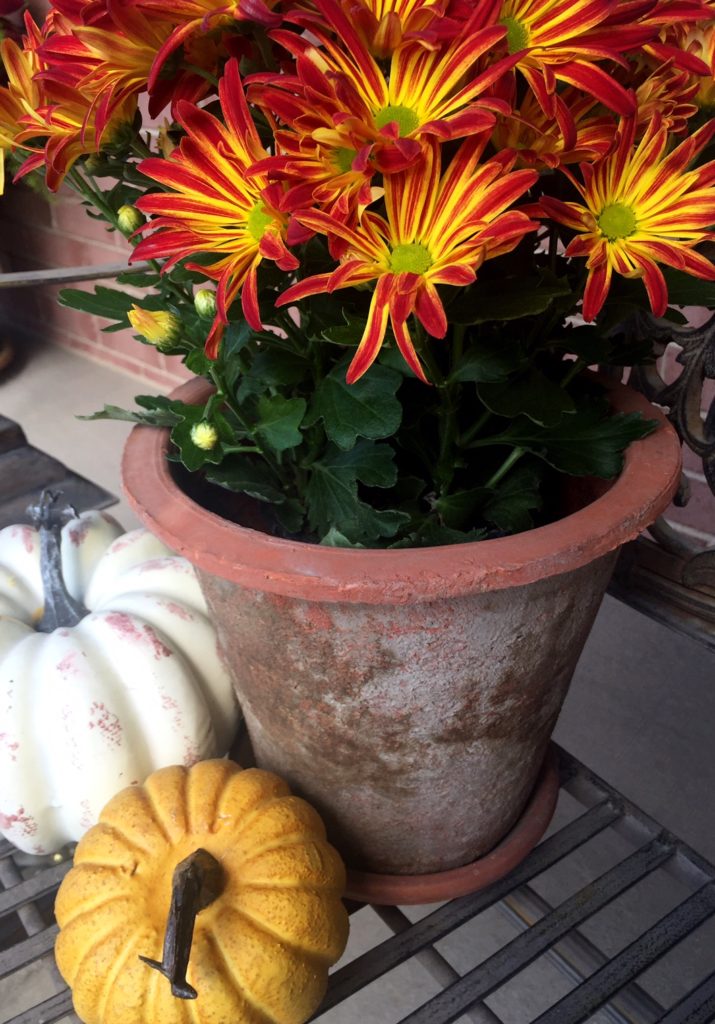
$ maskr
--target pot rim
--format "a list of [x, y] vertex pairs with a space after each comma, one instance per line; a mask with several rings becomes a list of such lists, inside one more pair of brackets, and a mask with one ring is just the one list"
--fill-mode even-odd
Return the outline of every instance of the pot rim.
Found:
[[[525, 584], [577, 569], [634, 539], [667, 507], [679, 483], [681, 459], [680, 439], [661, 411], [636, 391], [608, 379], [611, 402], [617, 412], [640, 412], [660, 424], [651, 435], [628, 445], [623, 471], [604, 494], [584, 507], [553, 523], [507, 537], [442, 546], [398, 549], [346, 549], [278, 538], [230, 522], [201, 507], [179, 489], [170, 472], [166, 456], [170, 430], [136, 425], [128, 437], [122, 460], [122, 483], [129, 505], [142, 522], [170, 547], [204, 571], [247, 587], [298, 599], [376, 604], [399, 604], [449, 598]], [[204, 399], [212, 386], [202, 377], [179, 386], [170, 396], [192, 404]]]

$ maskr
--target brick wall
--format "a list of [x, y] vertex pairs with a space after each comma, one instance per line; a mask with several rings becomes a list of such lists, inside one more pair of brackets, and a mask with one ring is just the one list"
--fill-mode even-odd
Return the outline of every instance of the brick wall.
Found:
[[[78, 197], [67, 189], [49, 200], [22, 186], [9, 186], [0, 202], [0, 267], [6, 272], [120, 263], [128, 258], [130, 246], [118, 232], [108, 232], [104, 224], [88, 216]], [[34, 286], [0, 290], [0, 316], [6, 334], [19, 340], [45, 339], [142, 379], [163, 390], [169, 390], [191, 376], [176, 358], [166, 357], [151, 347], [137, 342], [130, 331], [103, 333], [102, 328], [108, 321], [60, 306], [56, 298], [61, 286]], [[70, 285], [92, 291], [95, 282], [88, 281]], [[111, 280], [96, 282], [111, 286]]]

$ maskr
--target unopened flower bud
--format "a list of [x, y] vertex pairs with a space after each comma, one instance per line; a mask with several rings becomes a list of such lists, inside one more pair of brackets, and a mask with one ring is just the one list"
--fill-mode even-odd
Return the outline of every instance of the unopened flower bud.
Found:
[[117, 212], [117, 221], [119, 229], [126, 235], [130, 235], [140, 227], [145, 221], [144, 216], [133, 205], [122, 205]]
[[218, 442], [218, 434], [214, 426], [205, 420], [194, 425], [191, 430], [190, 435], [192, 442], [199, 448], [206, 451], [212, 450]]
[[166, 310], [153, 311], [134, 305], [127, 314], [129, 321], [136, 331], [148, 342], [154, 345], [160, 350], [171, 347], [178, 339], [181, 333], [181, 325], [177, 316]]
[[196, 311], [201, 318], [212, 319], [216, 313], [216, 292], [210, 289], [199, 289], [194, 296], [194, 304]]

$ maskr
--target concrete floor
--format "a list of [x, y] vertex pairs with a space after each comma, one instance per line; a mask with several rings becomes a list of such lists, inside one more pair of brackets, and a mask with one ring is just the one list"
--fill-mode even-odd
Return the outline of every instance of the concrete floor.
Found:
[[[677, 635], [614, 600], [607, 597], [580, 662], [556, 732], [556, 740], [704, 855], [715, 862], [715, 759], [713, 755], [713, 729], [715, 721], [715, 658], [693, 641]], [[117, 494], [119, 456], [129, 426], [119, 423], [76, 421], [75, 414], [93, 411], [105, 403], [130, 406], [135, 393], [152, 392], [151, 387], [112, 372], [50, 345], [30, 353], [24, 366], [0, 379], [0, 412], [22, 423], [30, 442]], [[433, 983], [410, 965], [389, 975], [379, 993], [367, 993], [356, 1005], [340, 1007], [320, 1019], [331, 1024], [350, 1024], [358, 1020], [372, 1024], [390, 1024], [436, 989]], [[361, 911], [354, 922], [349, 955], [354, 955], [389, 933], [372, 912]], [[10, 999], [18, 1009], [27, 1002], [22, 993], [6, 990], [0, 992], [0, 1021], [12, 1016]], [[112, 510], [127, 528], [136, 524], [125, 504]]]

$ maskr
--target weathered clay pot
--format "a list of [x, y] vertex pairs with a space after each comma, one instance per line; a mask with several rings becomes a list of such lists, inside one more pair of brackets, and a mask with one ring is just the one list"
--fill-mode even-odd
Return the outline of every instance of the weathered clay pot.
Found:
[[[469, 544], [407, 550], [336, 549], [275, 538], [228, 522], [201, 508], [178, 488], [164, 459], [168, 432], [135, 427], [125, 451], [123, 472], [128, 501], [145, 524], [199, 569], [202, 584], [232, 670], [258, 765], [277, 771], [320, 810], [335, 841], [350, 865], [375, 872], [409, 874], [444, 871], [466, 863], [493, 847], [518, 817], [530, 793], [575, 666], [600, 603], [620, 545], [636, 536], [667, 506], [678, 481], [681, 449], [674, 431], [642, 397], [617, 384], [612, 404], [623, 411], [639, 410], [662, 421], [659, 431], [629, 447], [624, 471], [615, 483], [579, 481], [568, 501], [577, 510], [552, 524], [519, 535]], [[195, 403], [206, 396], [204, 381], [180, 387], [175, 396]]]

